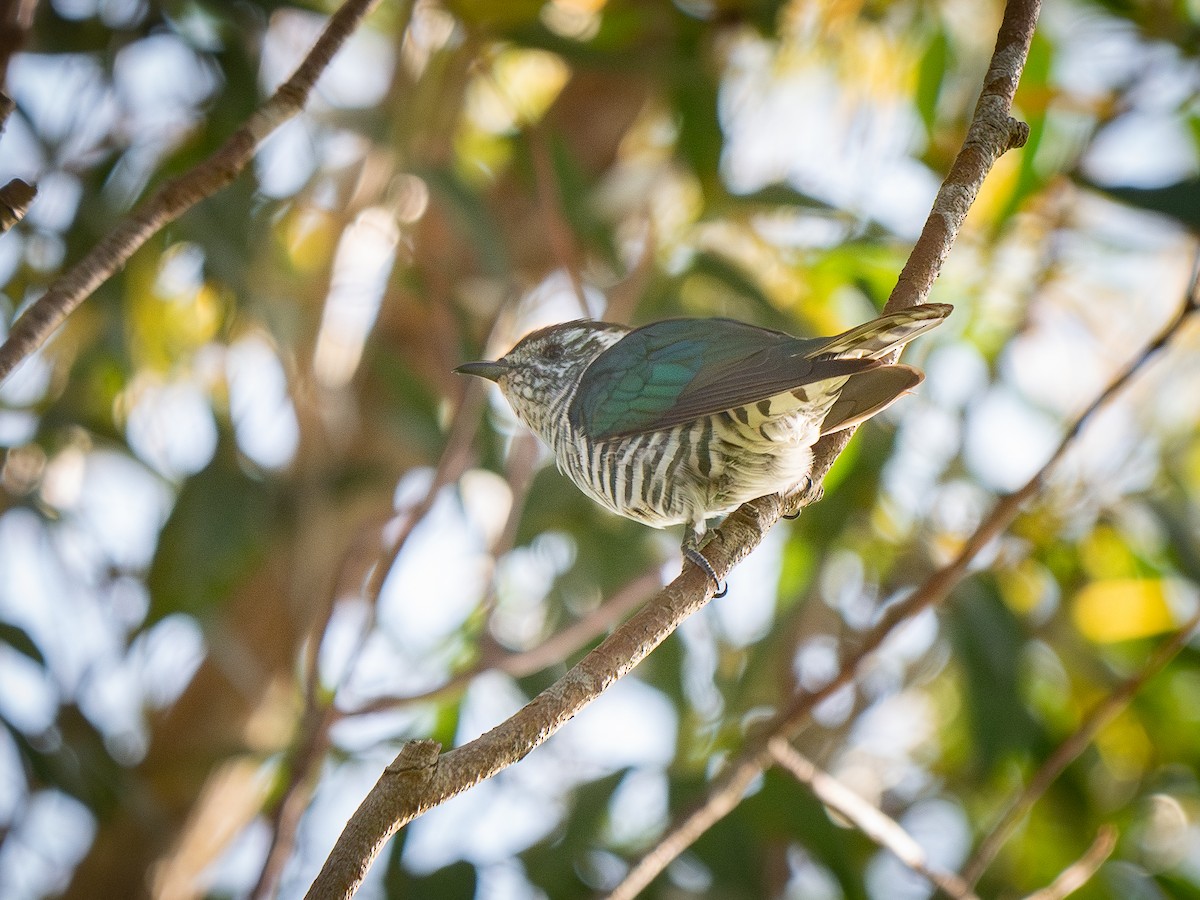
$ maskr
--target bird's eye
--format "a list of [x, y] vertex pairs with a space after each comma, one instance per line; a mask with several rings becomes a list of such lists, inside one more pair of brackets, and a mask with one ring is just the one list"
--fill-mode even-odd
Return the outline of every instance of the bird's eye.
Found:
[[550, 342], [545, 345], [542, 350], [542, 355], [545, 360], [554, 361], [561, 359], [564, 353], [564, 348], [562, 344], [557, 342]]

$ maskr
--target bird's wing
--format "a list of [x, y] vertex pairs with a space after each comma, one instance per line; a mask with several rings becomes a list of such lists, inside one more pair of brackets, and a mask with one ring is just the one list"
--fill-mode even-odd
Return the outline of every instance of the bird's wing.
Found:
[[658, 322], [636, 329], [599, 355], [586, 370], [568, 412], [572, 425], [598, 440], [658, 430], [708, 415], [745, 406], [813, 382], [853, 375], [881, 365], [869, 359], [812, 358], [828, 343], [828, 339], [805, 340], [727, 319], [689, 319]]

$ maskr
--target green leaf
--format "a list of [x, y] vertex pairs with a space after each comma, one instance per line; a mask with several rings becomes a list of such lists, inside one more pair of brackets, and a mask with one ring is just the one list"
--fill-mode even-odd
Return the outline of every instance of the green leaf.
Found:
[[610, 803], [613, 794], [628, 773], [622, 770], [580, 786], [570, 795], [570, 809], [564, 819], [564, 827], [520, 854], [530, 880], [554, 898], [590, 897], [594, 886], [586, 883], [580, 873], [588, 873], [590, 853], [603, 845], [603, 831], [609, 815]]
[[932, 133], [937, 116], [937, 104], [947, 70], [950, 53], [949, 43], [944, 29], [939, 25], [922, 58], [918, 70], [918, 80], [915, 98], [916, 108], [928, 132]]
[[795, 334], [796, 322], [775, 306], [755, 278], [737, 263], [717, 253], [706, 251], [698, 251], [687, 268], [680, 276], [678, 291], [684, 294], [689, 304], [688, 312], [695, 315], [710, 315], [725, 316]]
[[406, 870], [401, 863], [403, 846], [403, 839], [397, 839], [393, 844], [388, 857], [383, 881], [385, 896], [389, 898], [470, 898], [475, 895], [477, 886], [477, 870], [471, 863], [461, 860], [450, 864], [425, 875], [417, 875]]
[[750, 827], [761, 835], [781, 841], [796, 841], [836, 876], [847, 900], [858, 900], [867, 896], [863, 876], [866, 861], [874, 851], [874, 845], [856, 830], [839, 827], [832, 822], [825, 808], [806, 787], [778, 768], [772, 768], [765, 773], [761, 789], [743, 801], [744, 816]]
[[705, 196], [705, 204], [725, 193], [719, 178], [720, 160], [725, 145], [718, 117], [718, 100], [719, 84], [714, 74], [705, 64], [708, 54], [704, 32], [688, 21], [681, 28], [681, 37], [675, 51], [672, 98], [678, 127], [677, 149], [697, 177]]
[[1161, 873], [1154, 876], [1154, 880], [1163, 891], [1165, 896], [1175, 900], [1200, 900], [1200, 886], [1193, 880], [1186, 879], [1181, 875], [1166, 873]]
[[747, 193], [725, 193], [721, 199], [715, 200], [705, 211], [704, 219], [717, 219], [732, 213], [757, 210], [768, 211], [782, 207], [787, 208], [798, 208], [824, 212], [835, 212], [837, 208], [822, 200], [800, 191], [785, 183], [776, 182]]
[[507, 243], [505, 234], [478, 195], [474, 192], [453, 172], [444, 168], [418, 168], [415, 173], [425, 181], [430, 191], [431, 200], [441, 203], [462, 232], [467, 235], [475, 251], [480, 267], [486, 274], [498, 276], [509, 275], [512, 267], [506, 247]]
[[126, 779], [125, 772], [109, 754], [103, 737], [76, 705], [68, 704], [61, 707], [53, 730], [47, 735], [30, 738], [1, 716], [0, 726], [7, 730], [34, 779], [33, 787], [53, 787], [81, 801], [101, 819], [120, 803]]
[[1191, 178], [1169, 185], [1151, 188], [1127, 186], [1102, 186], [1079, 175], [1077, 180], [1117, 201], [1133, 207], [1167, 216], [1176, 220], [1192, 230], [1200, 229], [1200, 178]]
[[984, 771], [989, 771], [1011, 751], [1036, 759], [1050, 746], [1041, 729], [1022, 701], [1019, 671], [1023, 638], [1019, 624], [988, 579], [973, 579], [959, 586], [954, 602], [947, 607], [946, 629], [965, 677], [966, 704], [974, 739], [973, 744]]
[[163, 531], [146, 581], [152, 597], [146, 627], [175, 612], [185, 612], [207, 621], [227, 597], [232, 588], [259, 565], [272, 539], [273, 527], [279, 527], [273, 486], [243, 470], [225, 441], [208, 467], [185, 482]]
[[6, 622], [0, 622], [0, 641], [35, 662], [44, 667], [46, 662], [41, 650], [25, 630], [13, 624]]

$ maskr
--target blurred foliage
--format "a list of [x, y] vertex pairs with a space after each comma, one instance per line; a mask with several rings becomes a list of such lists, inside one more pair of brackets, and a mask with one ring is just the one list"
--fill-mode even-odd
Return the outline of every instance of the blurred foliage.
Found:
[[[725, 315], [799, 333], [836, 333], [881, 309], [964, 134], [994, 41], [998, 3], [561, 0], [383, 3], [333, 63], [304, 114], [267, 140], [251, 171], [152, 238], [0, 392], [0, 879], [11, 896], [248, 896], [293, 779], [307, 808], [278, 895], [301, 896], [349, 813], [404, 739], [467, 742], [555, 680], [614, 624], [603, 603], [646, 572], [675, 570], [674, 540], [600, 511], [523, 443], [507, 410], [450, 372], [459, 361], [503, 352], [529, 328], [586, 313], [635, 322], [680, 315]], [[1200, 127], [1195, 4], [1056, 0], [1047, 4], [1016, 101], [1031, 139], [993, 172], [933, 293], [958, 309], [947, 325], [907, 351], [930, 375], [922, 389], [861, 430], [827, 479], [824, 500], [778, 530], [732, 579], [730, 595], [694, 618], [612, 693], [524, 762], [404, 830], [371, 872], [373, 896], [582, 898], [607, 889], [694, 802], [755, 725], [802, 686], [820, 685], [884, 608], [957, 552], [995, 498], [1036, 470], [1065, 426], [1179, 303], [1197, 224]], [[989, 549], [940, 611], [900, 629], [854, 687], [823, 704], [797, 742], [803, 752], [915, 833], [937, 865], [956, 870], [1039, 765], [1195, 606], [1200, 575], [1200, 376], [1194, 328], [1087, 432], [1037, 502]], [[142, 197], [211, 154], [292, 70], [335, 4], [329, 0], [44, 0], [6, 79], [18, 107], [0, 141], [0, 168], [41, 188], [27, 219], [0, 240], [0, 310], [6, 323], [99, 241]], [[1200, 896], [1200, 657], [1193, 645], [1156, 676], [1052, 786], [982, 878], [981, 896], [1016, 897], [1050, 882], [1111, 821], [1123, 837], [1081, 898]], [[648, 890], [647, 897], [920, 897], [930, 891], [782, 771], [773, 769]], [[583, 630], [555, 659], [509, 677], [490, 670], [575, 627]], [[407, 536], [373, 610], [363, 588], [397, 535]], [[328, 702], [339, 721], [310, 740]]]

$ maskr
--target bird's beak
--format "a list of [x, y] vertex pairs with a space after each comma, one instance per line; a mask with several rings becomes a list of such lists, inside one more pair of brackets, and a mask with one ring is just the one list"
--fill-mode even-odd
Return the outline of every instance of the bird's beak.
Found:
[[502, 376], [510, 371], [510, 366], [502, 360], [497, 361], [485, 361], [469, 362], [459, 366], [452, 371], [456, 373], [481, 377], [495, 382]]

